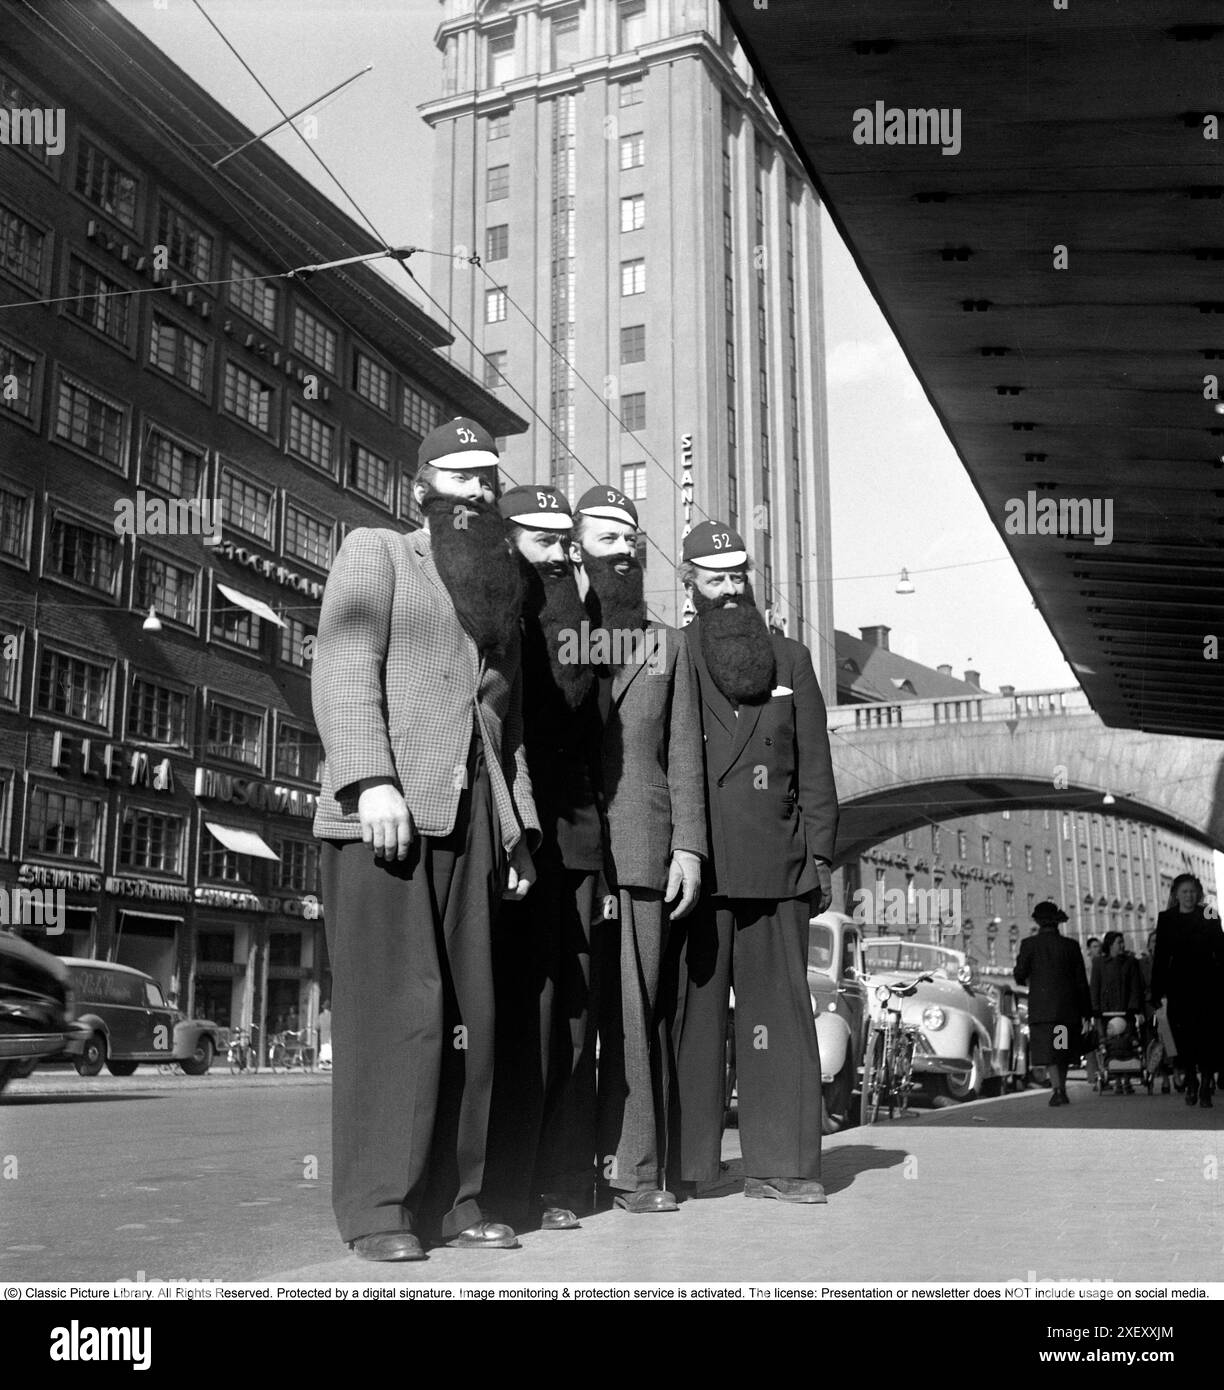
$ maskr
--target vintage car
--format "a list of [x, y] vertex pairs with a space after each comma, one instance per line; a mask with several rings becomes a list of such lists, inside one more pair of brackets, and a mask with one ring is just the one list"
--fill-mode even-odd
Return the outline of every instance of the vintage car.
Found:
[[982, 980], [982, 988], [995, 1002], [997, 1014], [995, 1049], [1004, 1090], [1024, 1090], [1030, 1078], [1029, 1045], [1029, 1030], [1027, 1018], [1028, 988], [1016, 984], [1009, 975], [992, 974]]
[[0, 932], [0, 1092], [13, 1078], [28, 1076], [40, 1060], [53, 1055], [80, 1055], [86, 1032], [73, 1024], [69, 972], [59, 958], [8, 932]]
[[929, 1095], [961, 1101], [976, 1099], [989, 1087], [997, 1088], [1008, 1071], [1009, 1057], [999, 1052], [997, 1001], [983, 985], [975, 958], [949, 947], [893, 937], [867, 938], [863, 950], [873, 1017], [883, 1006], [875, 998], [875, 987], [883, 982], [910, 981], [920, 974], [933, 973], [936, 979], [919, 984], [914, 995], [901, 1001], [902, 1023], [918, 1025], [920, 1032], [914, 1058], [914, 1077]]
[[812, 919], [809, 928], [807, 977], [816, 1024], [822, 1069], [824, 1133], [832, 1133], [843, 1127], [851, 1111], [852, 1096], [859, 1086], [865, 1041], [870, 1020], [863, 965], [863, 939], [860, 925], [847, 915], [829, 910]]

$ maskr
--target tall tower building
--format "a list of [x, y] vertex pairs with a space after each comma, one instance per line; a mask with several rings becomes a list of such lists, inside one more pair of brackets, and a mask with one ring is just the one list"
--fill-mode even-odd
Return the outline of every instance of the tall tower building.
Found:
[[649, 541], [643, 553], [651, 611], [667, 622], [683, 621], [684, 594], [673, 572], [687, 524], [718, 516], [742, 530], [755, 560], [757, 600], [779, 626], [811, 647], [824, 691], [835, 692], [818, 202], [715, 0], [442, 0], [443, 96], [420, 109], [436, 133], [433, 244], [454, 254], [435, 259], [432, 292], [476, 346], [457, 338], [450, 354], [519, 414], [540, 416], [526, 434], [507, 440], [506, 470], [517, 482], [552, 481], [576, 497], [594, 482], [610, 482], [635, 500]]

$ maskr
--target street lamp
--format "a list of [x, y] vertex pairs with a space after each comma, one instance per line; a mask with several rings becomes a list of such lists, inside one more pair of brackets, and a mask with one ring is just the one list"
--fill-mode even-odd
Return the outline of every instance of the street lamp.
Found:
[[903, 567], [900, 572], [898, 583], [895, 590], [896, 594], [911, 594], [915, 592], [914, 586], [909, 578], [907, 569]]

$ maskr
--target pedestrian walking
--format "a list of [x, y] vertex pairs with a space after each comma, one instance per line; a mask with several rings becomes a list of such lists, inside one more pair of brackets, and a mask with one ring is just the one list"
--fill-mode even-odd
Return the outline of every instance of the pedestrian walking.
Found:
[[413, 532], [361, 528], [349, 533], [338, 553], [324, 593], [312, 678], [313, 708], [327, 758], [315, 821], [333, 986], [333, 1204], [342, 1237], [362, 1259], [424, 1259], [424, 1240], [461, 1247], [506, 1248], [517, 1245], [514, 1229], [488, 1219], [481, 1207], [493, 1062], [492, 918], [501, 892], [522, 897], [534, 877], [527, 843], [539, 833], [522, 742], [519, 617], [522, 580], [497, 507], [497, 455], [491, 436], [473, 420], [458, 418], [436, 428], [422, 441], [413, 492], [426, 524]]
[[1216, 1073], [1220, 1064], [1220, 1021], [1221, 993], [1224, 988], [1224, 935], [1218, 915], [1208, 916], [1202, 884], [1195, 875], [1183, 874], [1173, 880], [1168, 907], [1158, 916], [1152, 973], [1152, 996], [1165, 1006], [1181, 1069], [1185, 1076], [1185, 1104], [1211, 1108]]
[[[1085, 1056], [1085, 1069], [1087, 1082], [1095, 1088], [1100, 1080], [1100, 1070], [1095, 1050], [1090, 1047]], [[1090, 935], [1085, 944], [1085, 950], [1087, 957], [1087, 970], [1090, 979], [1095, 961], [1101, 956], [1102, 946], [1100, 938]]]
[[329, 1000], [324, 1000], [317, 1019], [318, 1049], [319, 1064], [321, 1070], [330, 1070], [332, 1065], [332, 1017]]
[[769, 630], [752, 593], [746, 544], [734, 528], [717, 521], [699, 524], [684, 541], [681, 571], [698, 615], [684, 633], [698, 676], [710, 833], [710, 862], [700, 906], [684, 932], [676, 1021], [681, 1108], [681, 1179], [692, 1186], [718, 1177], [724, 1115], [724, 1052], [731, 983], [734, 979], [738, 1109], [746, 1196], [819, 1204], [827, 1200], [821, 1180], [822, 1076], [806, 972], [809, 918], [829, 906], [838, 809], [827, 734], [826, 709], [806, 646]]
[[[1143, 1010], [1143, 985], [1138, 963], [1124, 950], [1124, 934], [1119, 931], [1106, 932], [1100, 955], [1092, 963], [1090, 986], [1092, 1013], [1109, 1056], [1126, 1057], [1134, 1054], [1137, 1038], [1137, 1027]], [[1119, 1079], [1115, 1084], [1117, 1093], [1134, 1093], [1130, 1080]]]
[[1013, 974], [1016, 984], [1029, 986], [1029, 1017], [1031, 1054], [1034, 1065], [1045, 1066], [1050, 1070], [1053, 1090], [1048, 1104], [1057, 1107], [1069, 1103], [1066, 1088], [1066, 1070], [1082, 1056], [1081, 1037], [1093, 1008], [1082, 954], [1074, 941], [1062, 935], [1058, 926], [1069, 918], [1052, 900], [1038, 903], [1031, 914], [1039, 929], [1021, 942]]

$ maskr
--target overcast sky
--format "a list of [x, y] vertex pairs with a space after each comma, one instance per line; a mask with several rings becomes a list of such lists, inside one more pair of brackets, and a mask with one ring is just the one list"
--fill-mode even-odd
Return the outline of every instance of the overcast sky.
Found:
[[[860, 626], [884, 623], [892, 627], [892, 648], [930, 666], [949, 661], [957, 674], [973, 666], [989, 689], [1008, 682], [1022, 689], [1071, 686], [1076, 683], [878, 309], [827, 218], [823, 219], [835, 625], [856, 635]], [[293, 111], [368, 64], [375, 69], [317, 109], [316, 148], [379, 228], [394, 242], [428, 246], [433, 136], [415, 108], [440, 94], [441, 60], [433, 39], [443, 5], [428, 0], [202, 0], [208, 12], [285, 110]], [[260, 132], [280, 117], [190, 0], [112, 0], [118, 9], [252, 129]], [[292, 131], [281, 130], [267, 143], [353, 215], [358, 216]], [[900, 567], [908, 566], [917, 592], [905, 597], [894, 593]]]

